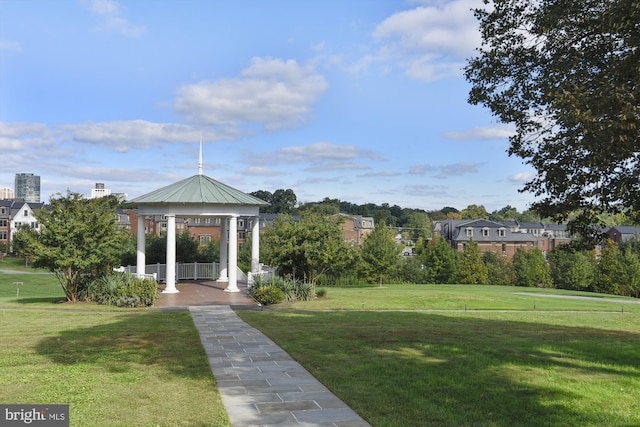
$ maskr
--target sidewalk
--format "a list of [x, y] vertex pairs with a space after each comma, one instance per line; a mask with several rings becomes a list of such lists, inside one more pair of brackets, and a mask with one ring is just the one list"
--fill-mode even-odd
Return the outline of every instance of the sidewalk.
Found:
[[228, 305], [188, 305], [189, 309], [207, 355], [223, 401], [234, 427], [265, 426], [308, 426], [363, 427], [370, 425], [339, 399], [285, 352], [263, 334], [240, 319]]

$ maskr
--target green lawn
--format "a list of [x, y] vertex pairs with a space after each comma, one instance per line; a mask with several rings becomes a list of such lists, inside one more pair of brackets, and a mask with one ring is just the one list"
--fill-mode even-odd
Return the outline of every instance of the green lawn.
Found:
[[[383, 288], [327, 288], [327, 297], [316, 301], [268, 307], [264, 312], [240, 311], [240, 317], [262, 330], [374, 426], [640, 426], [640, 305], [611, 296], [541, 289], [483, 286], [389, 285]], [[94, 305], [61, 303], [65, 296], [53, 275], [0, 274], [0, 403], [69, 403], [73, 426], [114, 425], [180, 425], [229, 426], [229, 421], [220, 399], [203, 349], [189, 313], [159, 312], [152, 309], [121, 309]], [[543, 294], [586, 296], [592, 299], [551, 298]]]
[[[259, 312], [238, 312], [242, 318], [269, 336], [374, 426], [623, 426], [640, 425], [640, 316], [638, 304], [544, 297], [539, 294], [572, 294], [550, 290], [473, 286], [390, 286], [386, 288], [328, 288], [327, 299], [272, 308]], [[525, 292], [530, 295], [518, 295], [513, 292]]]
[[[70, 426], [116, 425], [121, 426], [230, 426], [229, 419], [222, 404], [202, 344], [188, 312], [161, 312], [150, 309], [121, 309], [96, 305], [60, 303], [64, 295], [55, 277], [48, 275], [10, 275], [0, 273], [0, 403], [70, 404]], [[13, 281], [23, 281], [22, 285], [14, 285]]]
[[[471, 285], [386, 285], [382, 287], [326, 287], [327, 294], [325, 298], [288, 305], [284, 304], [279, 308], [293, 308], [299, 310], [464, 310], [491, 310], [584, 311], [629, 312], [640, 313], [640, 300], [610, 295], [549, 289], [497, 286]], [[589, 297], [585, 300], [566, 298], [568, 296]]]

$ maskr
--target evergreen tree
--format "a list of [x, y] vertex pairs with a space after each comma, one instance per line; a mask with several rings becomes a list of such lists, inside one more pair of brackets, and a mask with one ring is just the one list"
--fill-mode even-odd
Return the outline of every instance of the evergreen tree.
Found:
[[515, 282], [515, 276], [511, 262], [504, 257], [494, 252], [485, 252], [482, 257], [484, 263], [487, 269], [488, 283], [492, 285], [513, 286]]
[[624, 268], [621, 253], [618, 245], [609, 238], [603, 246], [597, 266], [593, 288], [595, 292], [611, 294], [620, 294], [623, 285], [622, 280], [624, 276]]
[[622, 265], [622, 270], [620, 295], [623, 295], [633, 297], [640, 297], [640, 258], [633, 251], [628, 251], [623, 254], [621, 261]]
[[427, 246], [427, 250], [425, 260], [425, 264], [427, 271], [427, 278], [430, 283], [443, 284], [455, 282], [457, 274], [457, 267], [455, 251], [452, 249], [444, 238], [439, 238], [431, 241]]
[[461, 253], [459, 253], [458, 272], [458, 282], [464, 284], [488, 284], [488, 270], [482, 259], [482, 255], [479, 250], [477, 242], [470, 240], [466, 245], [465, 250]]
[[398, 265], [400, 261], [401, 247], [395, 243], [394, 233], [393, 229], [387, 227], [385, 223], [376, 225], [374, 230], [364, 240], [361, 252], [362, 264], [362, 270], [364, 275], [368, 281], [378, 281], [381, 288], [384, 279], [383, 278], [390, 275]]
[[513, 267], [515, 275], [515, 282], [516, 286], [535, 287], [550, 287], [552, 284], [550, 273], [550, 269], [541, 251], [536, 248], [529, 250], [518, 248], [512, 260]]
[[595, 271], [595, 260], [591, 251], [579, 251], [567, 246], [561, 246], [550, 252], [548, 256], [551, 270], [551, 276], [553, 281], [554, 287], [561, 289], [580, 290], [588, 290], [591, 286], [593, 282]]

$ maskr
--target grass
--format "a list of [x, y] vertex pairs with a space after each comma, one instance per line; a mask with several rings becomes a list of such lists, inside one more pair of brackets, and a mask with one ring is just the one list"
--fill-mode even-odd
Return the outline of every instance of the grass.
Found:
[[247, 312], [238, 313], [246, 321], [263, 331], [355, 410], [374, 426], [583, 426], [640, 425], [640, 317], [635, 314], [502, 312], [433, 313], [417, 312]]
[[[280, 308], [293, 308], [299, 310], [463, 310], [497, 310], [582, 311], [629, 312], [640, 313], [640, 300], [595, 293], [534, 288], [474, 285], [387, 285], [382, 288], [376, 287], [331, 287], [319, 288], [326, 290], [326, 297], [310, 301], [279, 305]], [[565, 296], [587, 297], [587, 300], [569, 298]], [[553, 298], [546, 295], [555, 295]]]
[[[638, 305], [626, 302], [605, 302], [603, 295], [535, 289], [475, 286], [390, 285], [386, 288], [328, 288], [327, 299], [276, 306], [262, 312], [238, 312], [242, 318], [269, 336], [375, 427], [418, 425], [441, 426], [640, 426], [640, 314]], [[593, 296], [597, 301], [589, 300], [544, 297], [540, 294]]]
[[38, 268], [34, 268], [31, 266], [31, 262], [27, 261], [23, 258], [11, 257], [4, 257], [0, 262], [0, 269], [13, 270], [29, 272], [45, 272], [45, 269]]
[[[59, 303], [65, 296], [54, 276], [23, 274], [14, 275], [0, 273], [0, 403], [70, 404], [70, 426], [118, 425], [123, 426], [230, 426], [230, 421], [221, 400], [202, 344], [188, 312], [161, 312], [151, 309], [121, 309], [90, 304]], [[13, 281], [22, 281], [23, 285], [13, 285]]]
[[[390, 285], [383, 288], [327, 288], [327, 298], [270, 307], [263, 312], [242, 311], [237, 314], [269, 336], [375, 427], [398, 426], [640, 426], [640, 305], [613, 296], [543, 289], [482, 286]], [[127, 310], [84, 304], [59, 304], [65, 298], [55, 277], [50, 275], [0, 274], [0, 403], [70, 403], [71, 425], [186, 425], [229, 426], [229, 421], [218, 394], [200, 340], [188, 313], [160, 312], [148, 309]], [[588, 296], [589, 300], [547, 297], [542, 294]]]

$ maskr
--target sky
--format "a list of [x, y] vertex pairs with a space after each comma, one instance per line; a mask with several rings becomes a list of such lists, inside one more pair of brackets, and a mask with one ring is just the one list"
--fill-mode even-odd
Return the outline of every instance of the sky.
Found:
[[41, 175], [41, 200], [70, 191], [89, 195], [96, 182], [131, 199], [198, 173], [199, 143], [203, 145], [203, 174], [248, 193], [259, 190], [293, 189], [299, 202], [312, 202], [331, 197], [357, 204], [387, 204], [430, 211], [448, 207], [462, 209], [472, 204], [484, 205], [489, 212], [509, 205], [523, 212], [535, 198], [518, 190], [533, 177], [533, 169], [507, 154], [510, 125], [498, 123], [487, 108], [467, 103], [470, 84], [464, 79], [463, 68], [481, 42], [472, 8], [482, 6], [482, 0], [348, 0], [305, 1], [193, 0], [0, 0], [0, 187], [13, 188], [16, 172]]

